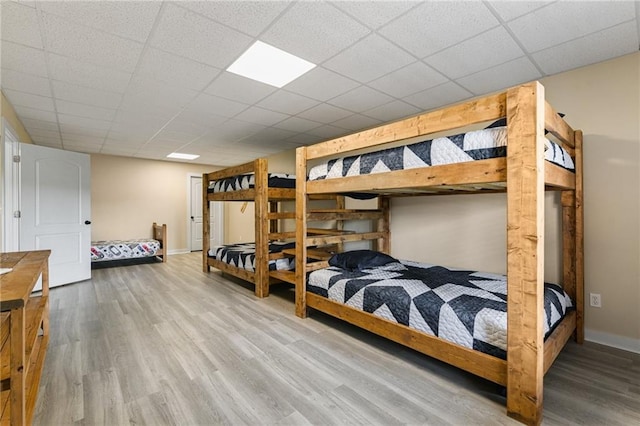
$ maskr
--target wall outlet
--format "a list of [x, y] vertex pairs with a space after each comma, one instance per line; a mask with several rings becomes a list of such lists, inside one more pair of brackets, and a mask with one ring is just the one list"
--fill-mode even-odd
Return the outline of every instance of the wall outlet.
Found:
[[590, 293], [590, 306], [599, 308], [602, 306], [601, 303], [601, 295], [597, 293]]

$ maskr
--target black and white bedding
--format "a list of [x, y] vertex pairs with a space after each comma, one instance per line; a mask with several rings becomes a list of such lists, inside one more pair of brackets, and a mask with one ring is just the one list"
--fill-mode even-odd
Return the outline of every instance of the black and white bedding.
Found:
[[[238, 244], [215, 246], [210, 248], [208, 254], [209, 256], [233, 266], [253, 272], [255, 271], [255, 243], [242, 243]], [[295, 267], [295, 259], [291, 258], [285, 258], [281, 259], [269, 260], [269, 270], [293, 270]], [[277, 253], [289, 248], [295, 248], [295, 242], [269, 242], [269, 253]]]
[[[409, 261], [396, 261], [375, 268], [347, 270], [335, 266], [311, 272], [307, 282], [307, 290], [332, 300], [460, 345], [506, 360], [507, 320], [506, 277], [502, 275], [455, 269]], [[544, 328], [546, 337], [573, 306], [570, 298], [559, 285], [545, 283], [544, 300]]]
[[139, 240], [132, 240], [122, 241], [118, 240], [104, 241], [96, 241], [91, 243], [91, 262], [98, 262], [142, 258], [156, 256], [161, 247], [161, 243], [157, 240], [151, 239], [141, 239]]
[[[506, 156], [507, 138], [507, 127], [495, 127], [451, 136], [418, 142], [411, 144], [358, 155], [341, 158], [317, 165], [309, 170], [309, 181], [369, 174], [473, 161]], [[545, 159], [569, 170], [574, 170], [574, 164], [569, 154], [560, 145], [545, 139]]]
[[[255, 187], [255, 174], [244, 174], [235, 176], [220, 180], [210, 182], [208, 188], [208, 192], [211, 193], [235, 191], [246, 189], [250, 189]], [[272, 173], [268, 173], [268, 186], [274, 188], [295, 188], [295, 175]]]

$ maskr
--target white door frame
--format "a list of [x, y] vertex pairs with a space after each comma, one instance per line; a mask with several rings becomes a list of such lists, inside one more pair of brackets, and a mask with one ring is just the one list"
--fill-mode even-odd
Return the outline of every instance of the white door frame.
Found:
[[[224, 202], [212, 202], [210, 206], [210, 217], [214, 217], [213, 221], [209, 220], [210, 224], [210, 237], [215, 236], [213, 235], [219, 236], [219, 245], [224, 241]], [[190, 217], [191, 201], [191, 177], [198, 177], [202, 178], [202, 174], [188, 173], [187, 176], [187, 215], [186, 219], [187, 223], [187, 249], [190, 253], [192, 248], [191, 239], [191, 228], [192, 222]], [[211, 246], [211, 240], [214, 238], [210, 238], [209, 247]], [[202, 185], [205, 185], [204, 180]]]
[[2, 134], [0, 135], [2, 140], [2, 155], [0, 155], [3, 163], [2, 172], [3, 174], [2, 179], [3, 183], [2, 188], [0, 188], [2, 204], [0, 208], [0, 222], [2, 238], [0, 242], [0, 251], [15, 251], [19, 249], [19, 219], [13, 217], [13, 212], [17, 210], [20, 204], [20, 194], [19, 163], [14, 163], [13, 157], [20, 154], [20, 143], [16, 132], [6, 120], [2, 117]]

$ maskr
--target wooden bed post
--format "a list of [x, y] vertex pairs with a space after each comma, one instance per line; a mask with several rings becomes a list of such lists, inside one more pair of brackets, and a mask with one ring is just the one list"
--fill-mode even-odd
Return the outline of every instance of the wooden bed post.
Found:
[[539, 425], [542, 419], [544, 367], [543, 363], [544, 347], [543, 337], [544, 261], [544, 110], [545, 106], [544, 89], [537, 81], [508, 90], [507, 95], [508, 146], [507, 153], [507, 288], [507, 412], [509, 416], [527, 424]]
[[304, 318], [307, 316], [306, 297], [306, 269], [307, 249], [306, 245], [307, 227], [307, 218], [306, 171], [306, 147], [300, 147], [296, 149], [296, 206], [295, 210], [296, 224], [296, 246], [295, 269], [295, 312], [298, 317]]
[[[272, 219], [270, 220], [269, 221], [269, 233], [277, 233], [279, 228], [279, 220], [277, 219]], [[268, 204], [269, 207], [268, 212], [271, 213], [278, 213], [279, 209], [278, 208], [278, 202], [274, 201], [269, 201]]]
[[[345, 196], [341, 195], [336, 195], [335, 199], [336, 203], [335, 209], [344, 210], [346, 209], [346, 203]], [[340, 219], [336, 221], [335, 226], [337, 230], [344, 231], [344, 220]], [[344, 252], [344, 243], [340, 242], [340, 243], [336, 244], [337, 252]]]
[[269, 241], [268, 234], [269, 225], [268, 214], [268, 186], [267, 163], [265, 158], [255, 159], [255, 245], [256, 249], [255, 270], [255, 296], [262, 298], [268, 296], [269, 292], [269, 280], [268, 259], [269, 255], [268, 246]]
[[576, 342], [582, 344], [584, 341], [584, 222], [583, 199], [583, 135], [581, 129], [575, 132], [575, 221], [575, 243], [576, 247], [575, 260], [575, 292], [576, 314]]
[[385, 253], [390, 254], [390, 198], [385, 196], [378, 196], [378, 208], [382, 213], [382, 217], [377, 220], [376, 228], [376, 232], [384, 233], [384, 237], [376, 240], [377, 250]]
[[202, 205], [203, 211], [202, 216], [203, 238], [202, 242], [203, 248], [202, 252], [203, 272], [207, 273], [211, 270], [208, 264], [208, 253], [210, 246], [210, 204], [208, 200], [208, 190], [209, 182], [207, 173], [204, 173], [202, 177]]

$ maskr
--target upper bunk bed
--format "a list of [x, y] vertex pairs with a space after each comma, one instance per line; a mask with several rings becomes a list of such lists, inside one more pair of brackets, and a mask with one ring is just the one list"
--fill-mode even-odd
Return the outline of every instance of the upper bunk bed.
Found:
[[[582, 133], [571, 128], [545, 99], [542, 84], [533, 82], [498, 93], [311, 146], [297, 148], [296, 221], [296, 314], [305, 318], [309, 307], [330, 314], [507, 387], [507, 414], [525, 423], [538, 425], [542, 418], [543, 376], [571, 335], [580, 343], [583, 339], [583, 221], [582, 198]], [[390, 254], [388, 211], [390, 199], [399, 196], [482, 193], [507, 192], [507, 274], [503, 281], [506, 317], [504, 357], [482, 352], [389, 319], [362, 308], [330, 299], [307, 284], [322, 274], [329, 274], [332, 284], [355, 280], [347, 274], [342, 276], [324, 260], [307, 264], [307, 247], [364, 240], [374, 241], [376, 250]], [[379, 195], [379, 210], [385, 213], [371, 232], [321, 237], [307, 233], [308, 199], [314, 194], [349, 192], [369, 192]], [[544, 190], [560, 191], [562, 206], [563, 289], [573, 309], [565, 309], [566, 315], [546, 333], [544, 269]], [[498, 143], [490, 147], [485, 135], [460, 135], [397, 148], [397, 142], [444, 132], [455, 134], [458, 129], [506, 118], [506, 128], [488, 131]], [[438, 144], [450, 144], [464, 154], [443, 155], [436, 154]], [[400, 267], [421, 275], [426, 267], [404, 262]], [[358, 277], [369, 283], [380, 277], [366, 277], [370, 270], [358, 270]], [[384, 148], [383, 152], [360, 155], [362, 151]], [[397, 271], [382, 271], [397, 278]], [[307, 180], [313, 169], [314, 180]], [[561, 158], [561, 165], [551, 161]]]
[[[278, 232], [280, 222], [285, 219], [294, 219], [294, 213], [278, 211], [280, 201], [293, 201], [295, 197], [295, 177], [290, 175], [268, 173], [268, 159], [260, 158], [251, 162], [208, 173], [203, 174], [203, 271], [207, 272], [213, 267], [254, 284], [256, 297], [267, 297], [269, 292], [270, 269], [280, 268], [293, 269], [293, 262], [287, 262], [282, 250], [286, 248], [292, 249], [294, 245], [292, 241], [285, 243], [280, 241], [286, 239], [293, 240], [295, 232]], [[255, 227], [255, 242], [214, 247], [210, 247], [210, 205], [211, 201], [238, 201], [254, 203]]]

